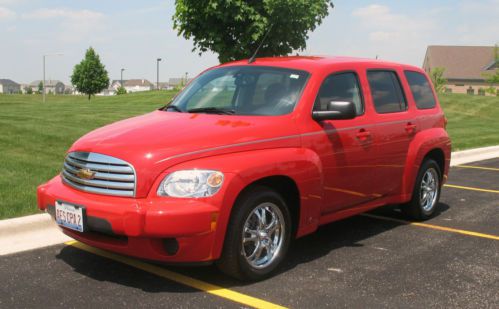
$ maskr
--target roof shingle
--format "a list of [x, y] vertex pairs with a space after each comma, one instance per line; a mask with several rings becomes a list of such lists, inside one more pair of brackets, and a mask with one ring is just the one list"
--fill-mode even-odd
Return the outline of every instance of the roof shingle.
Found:
[[426, 71], [439, 67], [445, 68], [444, 75], [445, 79], [478, 80], [484, 80], [483, 74], [493, 73], [493, 69], [486, 70], [490, 68], [494, 61], [494, 46], [428, 46], [423, 66]]

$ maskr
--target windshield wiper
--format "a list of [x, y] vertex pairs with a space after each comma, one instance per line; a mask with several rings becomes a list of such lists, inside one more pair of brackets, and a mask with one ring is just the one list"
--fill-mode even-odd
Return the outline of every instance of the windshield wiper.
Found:
[[197, 108], [189, 109], [188, 112], [191, 113], [207, 113], [220, 114], [231, 115], [235, 113], [235, 110], [221, 109], [222, 108], [212, 107], [203, 107], [201, 108]]
[[184, 112], [178, 107], [174, 105], [168, 105], [163, 109], [166, 111], [168, 111], [168, 109], [172, 109], [178, 112], [182, 112], [180, 113]]

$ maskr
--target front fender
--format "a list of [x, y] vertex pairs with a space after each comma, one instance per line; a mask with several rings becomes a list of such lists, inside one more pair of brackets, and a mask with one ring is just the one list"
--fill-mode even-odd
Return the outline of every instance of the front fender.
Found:
[[213, 197], [214, 201], [220, 198], [222, 201], [217, 201], [221, 208], [218, 217], [213, 257], [218, 258], [223, 247], [223, 243], [232, 208], [236, 199], [243, 189], [258, 180], [272, 176], [286, 176], [292, 179], [298, 187], [300, 196], [299, 225], [297, 229], [297, 237], [316, 231], [319, 221], [321, 204], [312, 196], [322, 196], [323, 178], [321, 161], [315, 152], [302, 148], [277, 148], [234, 153], [202, 158], [182, 163], [168, 169], [167, 173], [185, 169], [209, 169], [218, 170], [228, 175], [221, 191], [222, 195], [218, 194]]
[[450, 163], [451, 145], [450, 139], [447, 132], [442, 128], [433, 128], [417, 133], [410, 144], [407, 155], [404, 173], [401, 198], [401, 202], [407, 202], [412, 198], [412, 194], [417, 174], [424, 158], [429, 152], [435, 149], [439, 149], [443, 151], [445, 160], [443, 175], [447, 175]]

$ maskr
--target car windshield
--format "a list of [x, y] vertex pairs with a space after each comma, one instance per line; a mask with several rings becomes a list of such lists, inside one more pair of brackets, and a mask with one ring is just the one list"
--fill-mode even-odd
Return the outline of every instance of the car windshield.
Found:
[[173, 112], [209, 113], [224, 114], [249, 115], [283, 115], [292, 112], [308, 79], [309, 74], [303, 71], [271, 67], [251, 66], [232, 66], [209, 70], [194, 80], [178, 95], [166, 109]]

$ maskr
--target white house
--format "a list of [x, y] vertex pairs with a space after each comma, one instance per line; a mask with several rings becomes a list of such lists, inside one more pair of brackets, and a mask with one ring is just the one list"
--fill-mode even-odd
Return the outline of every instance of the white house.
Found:
[[129, 93], [133, 92], [148, 91], [154, 89], [154, 85], [152, 83], [145, 79], [132, 79], [130, 80], [125, 80], [123, 81], [124, 85], [123, 85], [127, 92]]
[[0, 79], [0, 93], [8, 94], [19, 93], [21, 90], [21, 85], [9, 79]]
[[[57, 80], [46, 80], [45, 83], [45, 93], [48, 94], [50, 93], [55, 94], [64, 94], [65, 86], [61, 81]], [[39, 87], [39, 84], [43, 81], [39, 80], [36, 80], [30, 83], [30, 87], [32, 88], [33, 92], [37, 92]]]

